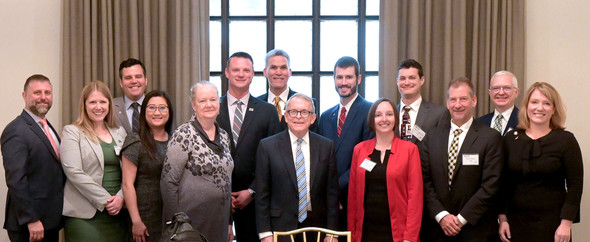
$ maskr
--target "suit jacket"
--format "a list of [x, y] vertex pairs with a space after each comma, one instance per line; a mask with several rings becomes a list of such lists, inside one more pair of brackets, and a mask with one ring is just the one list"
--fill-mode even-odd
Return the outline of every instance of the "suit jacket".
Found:
[[[28, 231], [27, 223], [41, 220], [45, 230], [59, 229], [62, 225], [63, 189], [65, 178], [59, 159], [44, 131], [25, 110], [4, 128], [1, 138], [1, 149], [3, 157], [3, 161], [8, 189], [6, 201], [5, 221], [4, 228], [8, 230], [19, 231]], [[58, 134], [49, 122], [49, 126], [59, 139]]]
[[[346, 194], [348, 190], [349, 177], [353, 151], [354, 147], [360, 142], [374, 137], [376, 135], [369, 130], [367, 119], [368, 113], [372, 103], [367, 101], [362, 97], [359, 94], [349, 110], [340, 136], [339, 137], [337, 132], [338, 118], [338, 113], [340, 105], [335, 106], [322, 113], [319, 123], [320, 134], [330, 139], [334, 142], [336, 155], [339, 180], [339, 187], [340, 191]], [[341, 202], [346, 202], [347, 197], [343, 197]]]
[[244, 111], [244, 116], [239, 138], [236, 145], [233, 140], [233, 135], [231, 135], [231, 124], [229, 114], [227, 96], [223, 96], [220, 100], [220, 111], [217, 117], [217, 121], [220, 127], [230, 134], [231, 145], [230, 149], [234, 163], [234, 170], [232, 174], [232, 192], [240, 191], [250, 188], [256, 191], [254, 187], [254, 181], [256, 166], [256, 152], [260, 140], [277, 133], [280, 131], [278, 116], [275, 106], [251, 96], [249, 97], [248, 105]]
[[[426, 209], [432, 224], [432, 233], [440, 235], [443, 231], [433, 218], [439, 213], [445, 210], [454, 215], [461, 214], [468, 222], [457, 236], [461, 237], [478, 239], [474, 241], [485, 241], [490, 234], [497, 236], [493, 226], [496, 221], [493, 208], [499, 185], [499, 179], [503, 164], [503, 152], [500, 133], [478, 122], [473, 122], [467, 133], [457, 156], [455, 172], [450, 189], [448, 183], [448, 141], [450, 129], [450, 121], [432, 130], [430, 135], [426, 137], [420, 150], [424, 184], [424, 197]], [[476, 154], [478, 158], [478, 165], [463, 165], [463, 158], [464, 154]]]
[[[388, 161], [386, 175], [386, 184], [392, 235], [394, 241], [401, 241], [405, 240], [414, 241], [418, 241], [422, 217], [423, 197], [422, 173], [418, 148], [415, 144], [398, 138], [394, 138], [391, 145], [391, 154]], [[354, 149], [350, 180], [348, 199], [348, 230], [352, 232], [352, 237], [354, 241], [362, 241], [362, 235], [365, 210], [365, 178], [366, 170], [360, 167], [361, 163], [373, 153], [376, 145], [376, 138], [359, 143]]]
[[115, 118], [118, 125], [123, 127], [127, 133], [131, 133], [132, 132], [132, 128], [130, 123], [129, 122], [128, 116], [126, 110], [124, 100], [124, 96], [119, 96], [121, 97], [114, 98], [113, 101]]
[[[314, 104], [316, 116], [318, 117], [315, 122], [311, 124], [309, 130], [313, 132], [319, 132], [318, 124], [319, 116], [320, 118], [319, 111], [319, 104], [315, 98], [312, 98]], [[283, 115], [280, 121], [281, 129], [281, 131], [287, 130], [288, 126], [285, 119], [284, 115]], [[266, 93], [258, 97], [257, 98], [263, 101], [268, 102], [268, 90]], [[296, 92], [289, 88], [288, 97], [287, 96], [288, 99], [298, 92]], [[274, 101], [272, 104], [274, 107]], [[288, 100], [284, 100], [285, 102]]]
[[[518, 124], [518, 117], [519, 109], [515, 106], [511, 114], [506, 127], [502, 135], [503, 137], [510, 130], [515, 130]], [[487, 114], [476, 119], [476, 121], [480, 122], [488, 126], [489, 127], [491, 127], [492, 119], [494, 115], [494, 112], [492, 112]]]
[[[257, 155], [256, 186], [257, 190], [256, 201], [256, 220], [258, 232], [277, 231], [286, 231], [298, 228], [298, 190], [296, 172], [289, 132], [284, 131], [280, 133], [262, 140], [258, 148]], [[321, 227], [336, 230], [338, 225], [338, 191], [336, 167], [333, 142], [328, 139], [309, 131], [309, 141], [310, 157], [306, 157], [306, 162], [310, 162], [310, 183], [308, 187], [311, 199], [312, 216], [308, 216], [311, 226]]]
[[[67, 178], [64, 190], [64, 204], [63, 215], [76, 218], [89, 219], [93, 217], [97, 210], [102, 211], [106, 205], [108, 199], [112, 196], [102, 187], [102, 183], [104, 172], [104, 158], [103, 151], [99, 143], [94, 143], [84, 132], [74, 125], [65, 125], [63, 132], [63, 141], [60, 147], [60, 152], [62, 165]], [[108, 128], [113, 139], [120, 150], [127, 134], [123, 128]], [[123, 197], [123, 193], [120, 189], [116, 195]]]
[[[427, 134], [431, 129], [440, 125], [441, 124], [450, 120], [450, 115], [445, 107], [437, 105], [427, 101], [423, 100], [418, 111], [415, 123], [414, 125], [419, 127]], [[420, 140], [416, 136], [412, 136], [411, 143], [417, 144]], [[396, 107], [400, 113], [403, 112], [403, 106], [401, 110], [400, 108], [401, 103], [396, 105]], [[399, 130], [396, 130], [397, 137], [401, 137], [400, 136]]]

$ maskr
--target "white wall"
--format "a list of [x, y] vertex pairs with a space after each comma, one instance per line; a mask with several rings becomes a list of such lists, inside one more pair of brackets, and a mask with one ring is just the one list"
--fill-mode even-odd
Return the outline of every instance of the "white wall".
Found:
[[[24, 106], [24, 102], [21, 95], [25, 81], [30, 75], [39, 73], [47, 76], [52, 82], [55, 94], [53, 106], [48, 115], [49, 121], [57, 127], [62, 127], [60, 119], [61, 95], [60, 89], [61, 83], [61, 37], [62, 31], [61, 22], [61, 0], [0, 0], [0, 29], [2, 37], [0, 37], [0, 98], [2, 105], [0, 119], [0, 131], [21, 112]], [[0, 170], [0, 226], [4, 224], [5, 210], [6, 186], [3, 166]], [[6, 230], [0, 228], [0, 241], [8, 241]]]
[[573, 235], [574, 241], [590, 241], [590, 187], [590, 162], [590, 133], [587, 127], [590, 116], [588, 105], [590, 98], [590, 16], [586, 10], [590, 9], [590, 1], [582, 0], [536, 0], [526, 2], [526, 79], [527, 87], [538, 80], [548, 82], [555, 86], [562, 96], [567, 108], [566, 128], [574, 133], [581, 147], [585, 164], [584, 170], [585, 178], [581, 212], [581, 223], [573, 225]]

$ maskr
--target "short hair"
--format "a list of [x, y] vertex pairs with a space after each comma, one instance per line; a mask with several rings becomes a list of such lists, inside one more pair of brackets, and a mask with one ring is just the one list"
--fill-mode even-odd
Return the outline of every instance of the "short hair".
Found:
[[77, 119], [74, 124], [88, 134], [89, 137], [93, 142], [98, 143], [98, 139], [93, 129], [93, 125], [88, 114], [86, 109], [85, 102], [91, 94], [95, 91], [102, 93], [107, 99], [109, 103], [109, 109], [105, 118], [105, 122], [107, 127], [114, 128], [118, 128], [114, 118], [114, 106], [112, 100], [112, 96], [110, 91], [107, 85], [102, 82], [97, 80], [89, 83], [84, 87], [80, 96], [79, 103], [79, 111]]
[[[456, 78], [450, 82], [449, 81], [448, 89], [452, 88], [457, 88], [462, 85], [467, 85], [470, 89], [470, 97], [474, 97], [474, 86], [472, 82], [466, 77], [459, 77], [457, 78]], [[447, 91], [447, 98], [449, 95], [448, 90]]]
[[273, 49], [266, 54], [265, 59], [265, 69], [268, 68], [268, 62], [271, 57], [278, 56], [282, 56], [286, 58], [288, 67], [290, 67], [290, 58], [288, 54], [284, 50], [278, 49]]
[[226, 68], [229, 68], [229, 65], [232, 58], [236, 57], [249, 59], [252, 63], [253, 66], [253, 59], [251, 55], [246, 52], [239, 51], [241, 52], [236, 52], [231, 55], [228, 59], [226, 63]]
[[369, 112], [367, 118], [368, 126], [370, 130], [370, 131], [375, 132], [375, 120], [376, 110], [379, 105], [383, 102], [389, 103], [391, 105], [394, 112], [395, 119], [394, 126], [394, 130], [393, 128], [394, 133], [398, 130], [399, 122], [399, 113], [397, 109], [395, 104], [389, 99], [384, 97], [382, 97], [373, 103], [369, 110]]
[[146, 119], [146, 112], [147, 106], [150, 100], [155, 97], [160, 97], [164, 98], [168, 107], [168, 115], [169, 117], [165, 125], [165, 130], [169, 135], [173, 132], [172, 128], [174, 120], [174, 111], [169, 95], [165, 92], [161, 90], [152, 90], [147, 94], [143, 100], [141, 107], [140, 113], [138, 135], [141, 141], [141, 145], [152, 159], [158, 159], [157, 154], [156, 143], [148, 123]]
[[30, 82], [35, 81], [45, 82], [49, 82], [51, 86], [51, 83], [49, 79], [49, 78], [41, 74], [34, 74], [27, 78], [24, 85], [24, 89], [22, 89], [26, 92], [30, 83]]
[[490, 88], [492, 85], [492, 79], [493, 81], [494, 77], [499, 76], [508, 75], [512, 77], [512, 80], [514, 87], [518, 88], [518, 84], [516, 76], [512, 73], [508, 71], [504, 70], [494, 73], [493, 75], [490, 79]]
[[311, 110], [314, 115], [315, 113], [315, 106], [312, 98], [302, 93], [296, 93], [288, 99], [286, 103], [285, 107], [289, 107], [290, 102], [295, 98], [300, 98], [309, 102], [311, 106]]
[[146, 69], [144, 65], [140, 60], [134, 58], [130, 58], [121, 62], [119, 66], [119, 76], [121, 80], [122, 78], [122, 71], [124, 68], [128, 68], [133, 66], [136, 65], [140, 65], [143, 71], [144, 77], [147, 76], [146, 73]]
[[403, 61], [402, 61], [398, 67], [398, 77], [399, 75], [399, 71], [402, 69], [416, 68], [418, 71], [419, 78], [422, 78], [423, 76], [423, 69], [421, 64], [415, 60], [413, 59], [407, 59]]
[[191, 86], [190, 91], [190, 97], [191, 103], [196, 97], [196, 93], [198, 88], [199, 89], [205, 86], [212, 86], [216, 91], [217, 97], [219, 97], [219, 92], [217, 86], [210, 82], [206, 80], [201, 80]]
[[353, 66], [355, 69], [355, 76], [359, 76], [360, 68], [358, 61], [352, 57], [348, 56], [344, 56], [344, 57], [339, 58], [335, 64], [334, 69], [334, 75], [337, 67], [342, 68], [347, 68]]
[[551, 101], [554, 107], [555, 111], [553, 115], [550, 120], [550, 129], [565, 129], [566, 109], [564, 104], [560, 95], [554, 87], [548, 83], [544, 82], [536, 82], [530, 86], [521, 104], [519, 112], [519, 121], [518, 128], [523, 129], [530, 129], [530, 120], [527, 114], [528, 104], [530, 100], [532, 93], [537, 90]]

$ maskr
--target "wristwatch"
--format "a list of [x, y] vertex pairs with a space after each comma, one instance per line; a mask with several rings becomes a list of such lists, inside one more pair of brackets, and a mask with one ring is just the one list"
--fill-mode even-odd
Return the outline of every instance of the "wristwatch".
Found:
[[255, 194], [256, 194], [254, 190], [249, 188], [248, 189], [248, 190], [252, 198], [255, 198]]

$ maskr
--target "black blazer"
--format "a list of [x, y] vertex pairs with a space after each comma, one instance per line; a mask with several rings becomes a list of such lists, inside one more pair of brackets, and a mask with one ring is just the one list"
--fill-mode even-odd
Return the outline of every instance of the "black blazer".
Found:
[[[448, 111], [445, 107], [437, 105], [427, 101], [423, 100], [418, 111], [415, 123], [414, 125], [420, 127], [428, 135], [429, 131], [435, 127], [439, 126], [443, 123], [447, 122], [451, 119]], [[416, 145], [420, 140], [414, 135], [410, 141]], [[400, 114], [403, 112], [403, 106], [401, 110], [400, 108], [401, 102], [395, 106]], [[396, 133], [397, 137], [400, 137], [400, 132], [398, 128], [395, 133]]]
[[[1, 137], [1, 147], [8, 191], [6, 202], [6, 212], [4, 228], [8, 230], [19, 231], [28, 231], [27, 223], [41, 220], [45, 230], [58, 229], [62, 227], [63, 192], [65, 182], [65, 178], [60, 161], [44, 131], [25, 110], [19, 116], [6, 126]], [[59, 139], [58, 135], [52, 125], [48, 123], [50, 127]]]
[[[518, 124], [518, 119], [519, 109], [515, 106], [511, 114], [507, 124], [506, 128], [503, 133], [502, 136], [506, 135], [507, 132], [511, 130], [515, 130]], [[487, 114], [476, 119], [476, 121], [480, 122], [488, 126], [489, 127], [491, 127], [492, 117], [493, 119], [494, 113], [495, 112], [492, 112]]]
[[[296, 173], [293, 157], [291, 142], [288, 131], [284, 131], [278, 134], [262, 140], [259, 145], [257, 154], [256, 187], [258, 189], [256, 197], [256, 220], [258, 232], [277, 231], [286, 231], [298, 228], [298, 191]], [[310, 157], [306, 157], [306, 162], [310, 162], [310, 192], [313, 217], [308, 215], [311, 225], [336, 230], [338, 225], [338, 188], [336, 168], [336, 160], [332, 141], [313, 132], [309, 132], [309, 139]]]
[[[312, 98], [314, 104], [316, 116], [316, 121], [314, 121], [311, 125], [309, 129], [314, 132], [318, 133], [319, 131], [318, 124], [319, 116], [320, 118], [319, 111], [319, 104], [315, 98]], [[287, 130], [288, 126], [283, 115], [280, 121], [281, 129], [281, 131], [286, 130]], [[268, 91], [264, 94], [258, 97], [257, 98], [263, 101], [268, 102]], [[298, 92], [296, 92], [289, 88], [288, 97], [288, 99]], [[273, 105], [274, 107], [274, 103], [270, 103]], [[284, 100], [285, 102], [288, 100]]]
[[[486, 241], [489, 236], [498, 235], [493, 226], [496, 221], [493, 209], [496, 194], [499, 187], [499, 178], [501, 174], [503, 163], [503, 152], [500, 133], [478, 122], [473, 122], [463, 142], [458, 154], [455, 173], [450, 189], [448, 183], [448, 142], [450, 127], [450, 121], [443, 125], [433, 129], [422, 144], [423, 146], [420, 150], [422, 163], [424, 186], [425, 212], [427, 212], [432, 225], [431, 232], [436, 239], [436, 234], [444, 236], [442, 229], [434, 219], [435, 215], [445, 210], [454, 215], [461, 214], [468, 222], [457, 236], [476, 239], [476, 241]], [[463, 165], [463, 154], [478, 154], [478, 165]]]
[[256, 165], [256, 152], [260, 140], [271, 135], [278, 133], [280, 129], [279, 125], [278, 116], [275, 106], [251, 96], [249, 97], [248, 105], [244, 111], [244, 117], [237, 145], [234, 144], [229, 114], [227, 96], [223, 96], [220, 100], [220, 111], [217, 120], [220, 127], [230, 134], [231, 145], [230, 149], [234, 163], [234, 169], [232, 175], [232, 192], [240, 191], [250, 188], [256, 191], [253, 183], [255, 175]]

